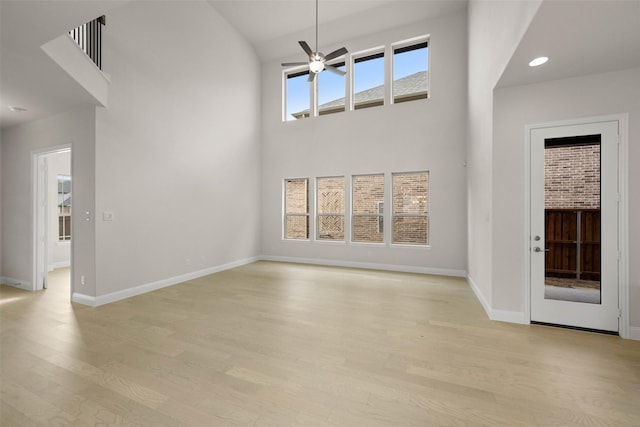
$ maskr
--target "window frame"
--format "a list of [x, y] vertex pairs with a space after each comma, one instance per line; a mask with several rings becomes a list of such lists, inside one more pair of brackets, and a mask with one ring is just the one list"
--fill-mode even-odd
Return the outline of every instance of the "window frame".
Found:
[[382, 176], [382, 188], [383, 192], [382, 197], [383, 204], [387, 195], [387, 189], [385, 173], [371, 173], [369, 174], [355, 174], [351, 175], [351, 210], [350, 214], [351, 218], [350, 231], [350, 241], [357, 244], [376, 245], [384, 245], [386, 241], [384, 233], [382, 233], [382, 242], [356, 240], [354, 237], [354, 226], [356, 222], [355, 217], [362, 217], [377, 218], [377, 225], [379, 228], [380, 220], [384, 221], [384, 215], [378, 214], [379, 210], [377, 208], [375, 213], [356, 213], [355, 211], [354, 204], [356, 199], [355, 192], [356, 187], [354, 184], [355, 179], [359, 177], [372, 176]]
[[[421, 171], [395, 172], [391, 173], [391, 224], [391, 245], [396, 246], [427, 247], [431, 247], [430, 238], [430, 230], [431, 226], [430, 215], [430, 170], [423, 170]], [[394, 177], [398, 175], [410, 175], [412, 174], [426, 174], [427, 178], [425, 201], [425, 213], [415, 214], [407, 214], [403, 213], [399, 214], [395, 214], [395, 188]], [[422, 217], [426, 218], [426, 243], [395, 242], [394, 238], [395, 232], [395, 218], [410, 218], [413, 217]]]
[[[357, 52], [352, 54], [349, 61], [350, 65], [349, 88], [349, 110], [353, 111], [387, 105], [386, 97], [387, 67], [386, 63], [387, 59], [387, 53], [384, 45]], [[383, 93], [381, 103], [378, 103], [378, 101], [356, 105], [355, 93], [356, 73], [356, 64], [364, 61], [376, 59], [381, 57], [383, 58], [383, 72], [382, 79]]]
[[422, 35], [405, 40], [393, 43], [390, 46], [390, 75], [389, 79], [390, 99], [390, 104], [398, 104], [411, 101], [424, 99], [427, 100], [431, 97], [430, 84], [430, 80], [431, 56], [427, 50], [427, 91], [426, 96], [413, 97], [407, 96], [408, 99], [397, 101], [394, 92], [395, 59], [396, 51], [413, 47], [419, 49], [418, 45], [426, 44], [426, 48], [428, 49], [430, 45], [430, 35]]
[[312, 85], [309, 85], [309, 115], [304, 115], [294, 120], [287, 120], [288, 98], [288, 79], [311, 74], [307, 66], [300, 66], [283, 70], [282, 75], [282, 122], [295, 122], [305, 118], [316, 117], [316, 108], [313, 107], [316, 102], [314, 98], [317, 78]]
[[[310, 195], [309, 178], [285, 178], [283, 181], [283, 220], [282, 239], [290, 241], [309, 241], [311, 233], [310, 232]], [[304, 180], [306, 185], [306, 213], [287, 213], [287, 183], [293, 181], [301, 181]], [[287, 219], [291, 216], [306, 217], [306, 238], [287, 237]]]
[[318, 74], [313, 83], [313, 90], [315, 94], [315, 115], [316, 117], [338, 113], [349, 111], [350, 109], [348, 105], [347, 94], [347, 90], [351, 77], [347, 65], [349, 61], [345, 58], [327, 62], [327, 64], [338, 68], [343, 66], [346, 74], [344, 75], [343, 93], [344, 104], [342, 109], [333, 111], [331, 110], [323, 112], [320, 109], [320, 96], [321, 86], [320, 81], [322, 73], [332, 73], [326, 69], [326, 68]]
[[[336, 175], [334, 176], [328, 176], [316, 177], [315, 194], [315, 217], [316, 223], [315, 228], [316, 230], [315, 237], [317, 241], [326, 242], [346, 242], [346, 238], [347, 234], [346, 229], [347, 224], [346, 223], [346, 177], [343, 175]], [[323, 179], [334, 179], [336, 178], [342, 178], [343, 184], [342, 201], [343, 209], [343, 213], [319, 213], [320, 200], [319, 181]], [[320, 237], [320, 216], [341, 216], [343, 219], [343, 239], [328, 239]]]
[[[72, 180], [71, 175], [63, 174], [56, 174], [57, 186], [57, 190], [58, 200], [61, 200], [62, 204], [60, 202], [57, 204], [58, 222], [58, 243], [67, 243], [71, 241], [72, 237], [72, 207], [69, 203], [69, 212], [67, 213], [63, 212], [64, 204], [64, 195], [67, 194], [72, 198]], [[64, 193], [64, 182], [69, 181], [69, 193]], [[66, 228], [67, 223], [66, 218], [68, 218], [68, 231]], [[62, 184], [62, 193], [60, 190]], [[62, 200], [60, 198], [62, 194]]]

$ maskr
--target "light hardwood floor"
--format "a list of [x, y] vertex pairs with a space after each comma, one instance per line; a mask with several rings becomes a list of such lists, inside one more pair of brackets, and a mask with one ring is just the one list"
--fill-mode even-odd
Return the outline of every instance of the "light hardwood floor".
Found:
[[255, 426], [640, 426], [640, 342], [576, 331], [489, 321], [464, 279], [433, 276], [263, 262], [259, 262], [97, 308], [69, 303], [68, 289], [56, 270], [49, 289], [37, 294], [1, 286], [1, 423], [2, 427], [38, 425]]

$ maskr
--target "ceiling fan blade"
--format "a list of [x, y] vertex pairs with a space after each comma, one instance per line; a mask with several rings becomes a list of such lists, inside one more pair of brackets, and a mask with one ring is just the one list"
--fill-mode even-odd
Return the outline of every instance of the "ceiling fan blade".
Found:
[[317, 73], [310, 72], [307, 81], [311, 83], [312, 82], [314, 81], [316, 74]]
[[348, 53], [348, 50], [344, 47], [341, 48], [336, 50], [332, 52], [325, 56], [325, 60], [328, 61], [332, 59], [337, 58], [344, 55]]
[[309, 57], [313, 56], [313, 52], [309, 46], [306, 41], [299, 41], [299, 43], [302, 48]]
[[341, 70], [338, 68], [331, 65], [325, 64], [325, 69], [336, 74], [341, 75], [339, 76], [343, 76], [347, 73], [345, 71]]
[[308, 65], [308, 62], [286, 62], [288, 63], [283, 63], [280, 65], [285, 66], [295, 66]]

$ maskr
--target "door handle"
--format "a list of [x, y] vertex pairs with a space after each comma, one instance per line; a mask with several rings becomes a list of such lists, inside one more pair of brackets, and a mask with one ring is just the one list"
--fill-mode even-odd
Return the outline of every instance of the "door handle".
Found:
[[539, 247], [534, 247], [534, 252], [547, 252], [551, 249], [544, 249], [544, 250]]

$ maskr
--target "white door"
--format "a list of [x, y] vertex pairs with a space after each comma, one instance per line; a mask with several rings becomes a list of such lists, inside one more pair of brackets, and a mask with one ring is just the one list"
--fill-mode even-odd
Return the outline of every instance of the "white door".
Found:
[[606, 331], [619, 332], [618, 215], [618, 121], [605, 121], [597, 123], [551, 127], [532, 128], [530, 136], [531, 188], [530, 213], [531, 321]]

